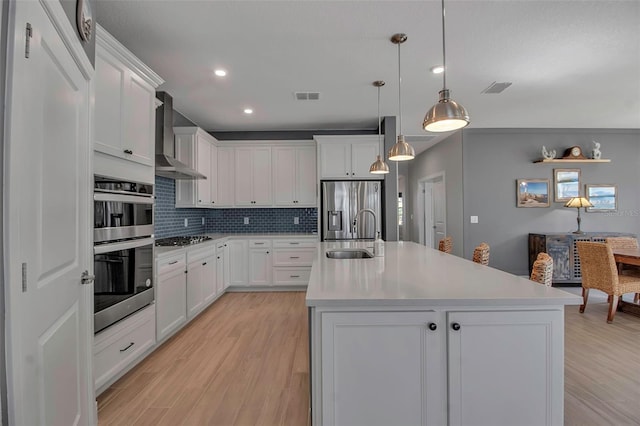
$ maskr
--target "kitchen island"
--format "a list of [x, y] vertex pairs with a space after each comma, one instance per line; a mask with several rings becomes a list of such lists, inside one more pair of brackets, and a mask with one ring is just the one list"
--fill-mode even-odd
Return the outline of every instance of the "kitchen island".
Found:
[[312, 425], [559, 425], [563, 424], [564, 374], [564, 305], [580, 304], [581, 299], [577, 296], [413, 243], [385, 243], [385, 256], [368, 259], [329, 259], [325, 252], [346, 243], [321, 243], [313, 264], [306, 298], [309, 314]]

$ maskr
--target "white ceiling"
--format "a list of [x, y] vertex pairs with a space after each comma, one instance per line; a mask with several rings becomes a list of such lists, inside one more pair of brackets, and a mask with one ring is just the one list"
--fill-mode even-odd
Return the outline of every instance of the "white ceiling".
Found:
[[[377, 89], [371, 85], [374, 80], [386, 80], [381, 92], [381, 115], [398, 115], [398, 50], [389, 40], [394, 33], [405, 32], [409, 40], [401, 46], [402, 74], [402, 131], [414, 141], [423, 138], [428, 146], [438, 139], [420, 128], [425, 113], [437, 100], [443, 79], [428, 72], [430, 67], [442, 62], [440, 1], [379, 1], [365, 0], [283, 1], [95, 0], [96, 20], [167, 82], [161, 87], [174, 97], [174, 108], [206, 130], [213, 131], [374, 129], [377, 125]], [[471, 128], [640, 128], [640, 1], [522, 0], [446, 0], [447, 81], [453, 99], [465, 106], [471, 117]], [[494, 81], [514, 83], [500, 95], [480, 93]], [[295, 101], [296, 91], [320, 91], [320, 101]], [[230, 72], [223, 80], [212, 75], [217, 66]], [[250, 116], [243, 114], [244, 107], [252, 107], [256, 112]]]

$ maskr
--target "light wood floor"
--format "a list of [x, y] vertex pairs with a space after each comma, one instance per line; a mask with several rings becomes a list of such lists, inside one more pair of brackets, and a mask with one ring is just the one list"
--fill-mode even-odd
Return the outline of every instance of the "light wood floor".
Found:
[[[307, 316], [303, 292], [291, 293], [227, 293], [211, 307], [106, 391], [98, 399], [99, 425], [239, 425], [273, 425], [308, 426], [308, 346]], [[566, 308], [565, 369], [565, 422], [566, 426], [605, 425], [640, 425], [640, 318], [618, 312], [613, 324], [606, 324], [606, 300], [594, 294], [584, 314], [579, 314], [577, 305]]]

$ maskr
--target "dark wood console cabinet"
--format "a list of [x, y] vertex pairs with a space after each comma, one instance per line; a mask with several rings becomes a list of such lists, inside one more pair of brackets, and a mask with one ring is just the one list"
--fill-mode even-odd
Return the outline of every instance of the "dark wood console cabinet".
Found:
[[623, 236], [635, 237], [635, 234], [614, 232], [589, 232], [584, 234], [564, 233], [530, 233], [528, 241], [529, 263], [529, 275], [539, 252], [547, 252], [554, 260], [553, 277], [553, 284], [576, 283], [581, 283], [581, 275], [580, 262], [576, 245], [576, 241], [583, 241], [604, 242], [606, 237]]

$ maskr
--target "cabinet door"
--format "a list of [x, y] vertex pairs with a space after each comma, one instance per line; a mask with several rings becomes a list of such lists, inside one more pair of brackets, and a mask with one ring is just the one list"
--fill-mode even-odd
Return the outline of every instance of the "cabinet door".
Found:
[[252, 191], [253, 177], [253, 161], [252, 148], [235, 148], [235, 205], [240, 206], [251, 206], [255, 205]]
[[125, 66], [112, 55], [100, 48], [96, 49], [94, 84], [95, 90], [95, 139], [94, 150], [119, 157], [124, 157], [122, 144], [123, 114], [125, 78], [127, 71]]
[[351, 176], [358, 178], [365, 178], [369, 179], [374, 178], [380, 178], [369, 173], [370, 165], [376, 161], [376, 156], [380, 154], [380, 144], [376, 140], [371, 142], [354, 142], [351, 146]]
[[315, 207], [317, 204], [317, 194], [316, 189], [318, 184], [316, 169], [317, 165], [316, 152], [316, 148], [312, 146], [300, 147], [296, 149], [296, 194], [295, 205], [302, 207]]
[[213, 254], [202, 260], [202, 289], [204, 308], [217, 296], [217, 262], [216, 255]]
[[[442, 329], [444, 325], [439, 319], [443, 315], [433, 312], [366, 312], [348, 313], [323, 313], [321, 327], [322, 331], [321, 364], [322, 424], [365, 425], [434, 425], [446, 424], [446, 367], [444, 351], [446, 333]], [[431, 322], [439, 328], [432, 332], [428, 327]]]
[[206, 176], [206, 179], [200, 179], [195, 181], [197, 186], [196, 192], [197, 194], [197, 205], [203, 207], [211, 207], [211, 182], [210, 178], [211, 168], [211, 143], [200, 134], [196, 134], [196, 170]]
[[273, 161], [273, 188], [274, 204], [277, 206], [290, 206], [295, 205], [296, 193], [296, 149], [293, 147], [276, 147], [272, 149]]
[[[513, 424], [515, 418], [519, 425], [563, 425], [563, 357], [564, 311], [560, 310], [545, 311], [493, 312], [448, 312], [449, 425], [470, 425], [474, 424], [495, 425]], [[453, 323], [460, 326], [457, 331], [452, 328]]]
[[319, 143], [318, 147], [320, 159], [320, 178], [330, 178], [343, 179], [351, 177], [351, 153], [350, 144], [346, 143]]
[[220, 248], [217, 252], [216, 259], [216, 293], [217, 295], [222, 293], [226, 287], [225, 286], [225, 279], [224, 275], [225, 265], [225, 260], [224, 249], [220, 250]]
[[126, 83], [124, 110], [124, 123], [123, 148], [128, 150], [125, 154], [125, 158], [138, 163], [150, 166], [154, 165], [155, 141], [155, 89], [136, 74], [132, 72], [127, 72], [128, 80]]
[[272, 176], [271, 151], [271, 147], [255, 147], [250, 149], [252, 150], [252, 198], [254, 202], [254, 205], [263, 206], [273, 206]]
[[272, 281], [271, 277], [272, 275], [272, 267], [271, 254], [269, 249], [249, 249], [249, 285], [266, 286], [271, 285]]
[[[186, 276], [184, 268], [178, 268], [169, 273], [158, 275], [156, 297], [157, 335], [157, 340], [160, 341], [186, 321]], [[182, 265], [186, 267], [183, 261]]]
[[192, 318], [202, 309], [203, 305], [203, 262], [200, 260], [199, 260], [188, 263], [186, 304], [187, 310], [187, 317]]
[[218, 147], [214, 145], [211, 145], [210, 150], [210, 172], [208, 176], [210, 183], [210, 194], [211, 206], [215, 207], [218, 200], [218, 181], [217, 177], [218, 161]]
[[219, 147], [217, 151], [218, 160], [217, 161], [217, 186], [218, 198], [215, 204], [216, 207], [229, 207], [234, 205], [234, 190], [235, 186], [234, 181], [235, 148], [231, 147]]
[[[197, 147], [193, 135], [187, 134], [175, 134], [175, 158], [179, 161], [195, 169], [197, 166], [196, 160], [197, 152]], [[176, 207], [196, 207], [198, 198], [197, 189], [197, 180], [179, 179], [175, 181], [175, 189]]]
[[248, 242], [244, 240], [227, 241], [229, 262], [229, 280], [228, 278], [229, 285], [238, 286], [243, 286], [248, 284], [248, 273], [247, 269], [248, 263]]

